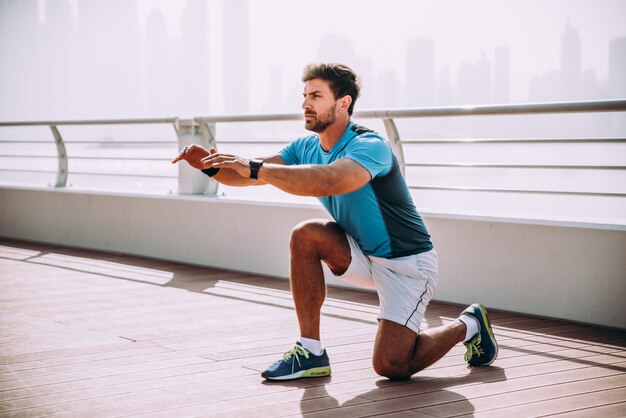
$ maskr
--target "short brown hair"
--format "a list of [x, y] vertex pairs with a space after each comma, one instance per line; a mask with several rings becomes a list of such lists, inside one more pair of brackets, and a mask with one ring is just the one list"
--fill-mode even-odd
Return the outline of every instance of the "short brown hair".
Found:
[[353, 70], [344, 64], [330, 63], [311, 63], [304, 68], [302, 78], [302, 82], [306, 82], [312, 79], [318, 78], [327, 81], [332, 92], [333, 92], [335, 100], [348, 95], [353, 99], [348, 109], [348, 114], [352, 115], [355, 103], [360, 93], [361, 83], [360, 79]]

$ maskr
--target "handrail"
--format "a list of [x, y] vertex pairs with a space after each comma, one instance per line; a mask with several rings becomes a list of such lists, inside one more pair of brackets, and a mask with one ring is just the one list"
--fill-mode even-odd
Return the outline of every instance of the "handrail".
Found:
[[154, 118], [132, 119], [113, 119], [91, 120], [69, 120], [47, 121], [24, 121], [4, 122], [0, 122], [0, 127], [32, 126], [48, 126], [53, 125], [60, 126], [83, 125], [115, 125], [138, 124], [176, 124], [181, 120], [177, 117], [168, 117], [166, 118]]
[[498, 115], [540, 114], [561, 113], [602, 112], [626, 111], [626, 99], [616, 99], [614, 100], [561, 102], [485, 105], [454, 106], [425, 108], [392, 109], [382, 111], [376, 110], [367, 110], [355, 113], [358, 118], [391, 118], [440, 117], [467, 116]]
[[[556, 102], [509, 104], [479, 105], [449, 106], [423, 108], [403, 108], [380, 110], [376, 109], [355, 111], [354, 118], [375, 119], [398, 118], [471, 116], [490, 115], [504, 115], [597, 112], [611, 112], [626, 111], [626, 99], [613, 99], [609, 100], [600, 100], [569, 102]], [[44, 126], [55, 125], [59, 126], [80, 125], [111, 125], [134, 124], [174, 124], [180, 121], [180, 117], [165, 117], [163, 118], [122, 119], [61, 120], [51, 121], [26, 121], [0, 122], [0, 127], [23, 126]], [[297, 121], [302, 119], [302, 112], [295, 112], [291, 113], [207, 116], [199, 116], [191, 119], [196, 123], [223, 123], [246, 122]]]
[[[557, 102], [514, 104], [451, 106], [426, 108], [415, 108], [380, 110], [363, 110], [354, 112], [354, 118], [374, 119], [411, 118], [421, 117], [426, 118], [437, 117], [496, 115], [542, 114], [553, 113], [606, 112], [617, 111], [626, 111], [626, 99], [617, 99], [613, 100], [590, 101], [568, 102]], [[197, 117], [192, 118], [195, 122], [205, 123], [279, 121], [302, 120], [302, 113], [284, 113], [279, 114], [233, 115]]]
[[[355, 119], [379, 119], [383, 121], [388, 138], [403, 171], [408, 167], [515, 169], [605, 170], [618, 171], [626, 170], [626, 166], [615, 164], [554, 164], [486, 163], [474, 162], [458, 163], [436, 162], [405, 162], [403, 145], [436, 144], [472, 144], [487, 143], [491, 144], [586, 143], [626, 143], [626, 138], [536, 138], [402, 139], [394, 120], [400, 118], [427, 118], [442, 117], [553, 114], [610, 112], [626, 112], [626, 99], [586, 101], [453, 106], [363, 110], [354, 112]], [[293, 113], [238, 115], [199, 116], [189, 119], [174, 117], [124, 119], [33, 121], [20, 121], [0, 122], [0, 127], [46, 126], [52, 131], [57, 149], [58, 164], [56, 186], [63, 187], [67, 184], [68, 160], [65, 144], [176, 144], [183, 146], [194, 141], [212, 147], [215, 143], [215, 125], [224, 123], [302, 121], [302, 112]], [[89, 140], [64, 141], [58, 127], [67, 126], [110, 125], [134, 125], [138, 124], [172, 124], [179, 140], [167, 141], [160, 140], [152, 141], [113, 141], [109, 142]], [[412, 189], [517, 193], [584, 195], [595, 196], [626, 197], [626, 193], [616, 193], [589, 191], [518, 189], [483, 187], [462, 187], [427, 185], [408, 185]], [[202, 193], [208, 181], [205, 177], [189, 173], [183, 165], [179, 165], [179, 190], [186, 190], [192, 193]], [[165, 158], [147, 157], [111, 157], [77, 156], [72, 158], [78, 160], [110, 160], [165, 161]], [[220, 142], [226, 144], [249, 145], [285, 144], [288, 140], [229, 140]], [[173, 176], [113, 173], [107, 175], [165, 178]], [[50, 172], [43, 170], [32, 170], [0, 168], [0, 171], [35, 172]], [[0, 140], [0, 143], [42, 143], [42, 141], [22, 141]], [[95, 175], [103, 173], [73, 171], [74, 174]], [[216, 193], [217, 185], [212, 181], [212, 194]], [[7, 157], [21, 158], [21, 155], [3, 155]], [[56, 158], [53, 156], [34, 156], [38, 158]], [[192, 184], [189, 188], [180, 186]]]

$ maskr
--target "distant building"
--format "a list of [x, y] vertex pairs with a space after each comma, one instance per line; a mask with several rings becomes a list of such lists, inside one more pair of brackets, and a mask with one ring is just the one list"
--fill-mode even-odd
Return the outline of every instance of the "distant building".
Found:
[[[71, 111], [72, 116], [93, 117], [118, 117], [143, 110], [147, 110], [142, 100], [143, 94], [142, 90], [150, 85], [151, 71], [144, 69], [142, 74], [142, 43], [138, 26], [139, 21], [137, 3], [123, 0], [93, 0], [78, 2], [78, 40], [77, 79], [67, 85], [68, 88], [77, 88], [80, 105], [75, 111]], [[57, 23], [52, 30], [60, 30], [63, 26]], [[158, 49], [159, 45], [152, 45], [154, 50]], [[111, 27], [111, 22], [115, 22], [115, 27]], [[49, 6], [54, 7], [52, 2], [48, 2]]]
[[494, 69], [493, 100], [497, 103], [507, 103], [510, 98], [510, 49], [506, 46], [500, 46], [495, 49], [494, 62]]
[[[609, 45], [609, 73], [608, 77], [609, 91], [609, 96], [613, 98], [626, 98], [626, 37], [621, 37], [611, 41]], [[613, 125], [616, 135], [624, 136], [626, 129], [626, 117], [623, 113], [613, 114], [614, 125]]]
[[[183, 95], [179, 113], [184, 116], [207, 115], [211, 113], [209, 102], [209, 53], [209, 27], [207, 23], [208, 16], [207, 9], [207, 2], [203, 0], [187, 0], [187, 6], [182, 18], [181, 60], [178, 64], [183, 88]], [[214, 59], [214, 63], [220, 62], [218, 59]]]
[[437, 83], [437, 105], [451, 105], [455, 103], [454, 91], [452, 78], [450, 69], [448, 67], [444, 67], [444, 68], [440, 70]]
[[226, 113], [246, 113], [249, 108], [249, 29], [248, 0], [227, 0], [223, 5], [224, 22], [223, 39], [223, 54], [224, 108]]
[[614, 98], [626, 98], [626, 37], [621, 37], [610, 41], [609, 48], [609, 72], [608, 76], [609, 92], [610, 96]]
[[407, 47], [406, 72], [406, 95], [405, 102], [407, 106], [423, 106], [434, 105], [436, 101], [435, 57], [435, 48], [433, 39], [421, 38], [419, 39], [409, 39]]
[[474, 63], [468, 62], [464, 62], [459, 66], [458, 70], [456, 90], [457, 102], [464, 104], [487, 104], [492, 102], [492, 90], [491, 67], [485, 53], [482, 53], [478, 62]]
[[579, 99], [581, 94], [581, 77], [582, 73], [581, 66], [581, 41], [577, 30], [568, 22], [564, 31], [561, 36], [560, 75], [560, 92], [559, 96], [561, 100], [572, 100]]

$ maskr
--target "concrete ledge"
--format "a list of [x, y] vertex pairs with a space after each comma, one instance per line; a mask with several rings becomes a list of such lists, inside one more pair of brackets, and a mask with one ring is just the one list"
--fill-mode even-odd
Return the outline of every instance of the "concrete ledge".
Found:
[[[144, 196], [45, 188], [0, 187], [0, 236], [10, 238], [132, 254], [199, 265], [284, 277], [288, 277], [288, 242], [291, 229], [300, 222], [310, 218], [329, 217], [322, 208], [314, 205], [278, 204], [199, 196]], [[441, 281], [435, 296], [437, 300], [467, 304], [478, 301], [495, 308], [626, 329], [626, 311], [623, 307], [626, 293], [626, 230], [619, 225], [595, 224], [586, 226], [569, 223], [559, 224], [475, 217], [423, 214], [440, 257]]]

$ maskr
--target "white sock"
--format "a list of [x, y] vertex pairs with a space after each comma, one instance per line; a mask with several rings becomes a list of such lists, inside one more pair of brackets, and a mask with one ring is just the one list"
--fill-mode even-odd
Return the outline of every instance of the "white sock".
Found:
[[467, 330], [464, 342], [466, 342], [470, 340], [478, 334], [479, 330], [479, 324], [476, 318], [469, 315], [462, 315], [458, 318], [466, 325]]
[[299, 340], [302, 346], [313, 354], [317, 356], [321, 355], [323, 353], [323, 349], [321, 343], [321, 341], [313, 339], [306, 338], [304, 337], [300, 337]]

